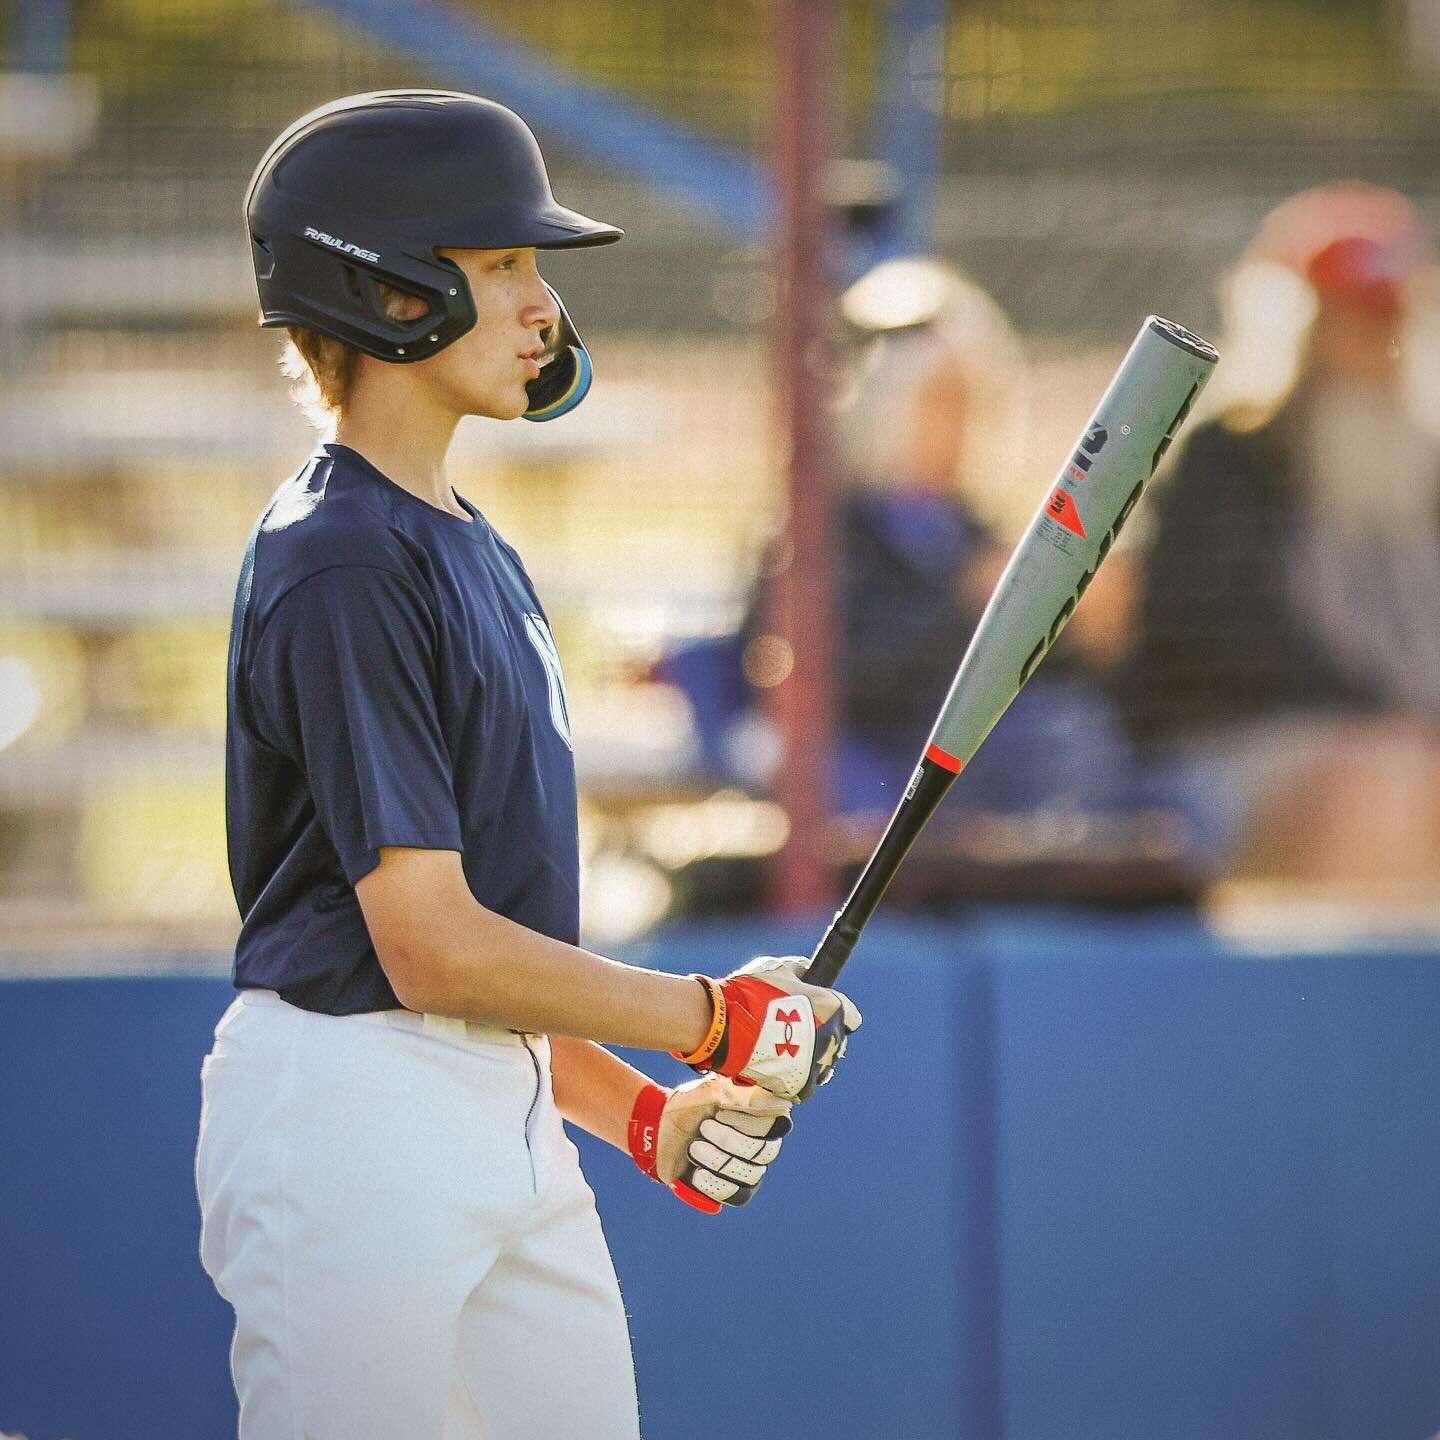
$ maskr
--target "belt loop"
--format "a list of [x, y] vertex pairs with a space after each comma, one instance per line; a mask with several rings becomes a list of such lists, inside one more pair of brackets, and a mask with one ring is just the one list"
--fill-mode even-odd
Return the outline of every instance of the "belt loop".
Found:
[[452, 1039], [464, 1039], [467, 1035], [467, 1022], [459, 1018], [438, 1015], [426, 1012], [422, 1016], [423, 1027], [426, 1033], [445, 1036]]

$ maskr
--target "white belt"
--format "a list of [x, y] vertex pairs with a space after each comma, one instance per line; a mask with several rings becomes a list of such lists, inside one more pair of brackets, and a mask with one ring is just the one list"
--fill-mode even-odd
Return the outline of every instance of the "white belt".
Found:
[[[418, 1013], [403, 1009], [376, 1011], [337, 1018], [357, 1020], [382, 1021], [397, 1028], [448, 1040], [453, 1043], [472, 1041], [509, 1045], [526, 1044], [527, 1033], [500, 1026], [430, 1013]], [[303, 1014], [311, 1013], [289, 1004], [273, 990], [249, 988], [239, 991], [238, 1002], [247, 1005], [275, 1006]]]
[[448, 1016], [397, 1009], [383, 1012], [387, 1022], [399, 1028], [421, 1032], [436, 1038], [442, 1038], [455, 1042], [473, 1041], [513, 1045], [526, 1043], [526, 1034], [509, 1028]]

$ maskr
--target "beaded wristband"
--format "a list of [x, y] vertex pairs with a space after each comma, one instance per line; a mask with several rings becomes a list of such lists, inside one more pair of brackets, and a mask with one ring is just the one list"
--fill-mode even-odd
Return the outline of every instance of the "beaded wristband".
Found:
[[710, 1027], [702, 1044], [692, 1053], [688, 1054], [678, 1051], [671, 1052], [675, 1058], [692, 1067], [701, 1066], [714, 1055], [725, 1032], [727, 1015], [727, 1005], [723, 990], [719, 983], [709, 976], [696, 974], [691, 977], [701, 984], [706, 991], [712, 1006], [712, 1017]]

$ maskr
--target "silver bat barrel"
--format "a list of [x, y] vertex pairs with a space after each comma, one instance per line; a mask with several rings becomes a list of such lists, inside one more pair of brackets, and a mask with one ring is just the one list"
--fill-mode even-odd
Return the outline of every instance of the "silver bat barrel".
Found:
[[956, 771], [973, 755], [1063, 629], [1133, 509], [1220, 357], [1211, 345], [1175, 323], [1151, 315], [1147, 320], [1013, 553], [981, 619], [932, 732], [926, 755]]
[[833, 984], [899, 865], [949, 787], [1032, 674], [1069, 619], [1219, 360], [1210, 344], [1172, 322], [1152, 316], [1147, 319], [1031, 523], [1017, 545], [972, 638], [924, 752], [895, 813], [850, 894], [814, 952], [805, 976], [814, 984]]

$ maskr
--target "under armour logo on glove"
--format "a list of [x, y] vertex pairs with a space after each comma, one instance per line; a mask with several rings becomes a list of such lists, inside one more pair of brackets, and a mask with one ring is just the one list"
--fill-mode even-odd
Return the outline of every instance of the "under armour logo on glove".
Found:
[[776, 1011], [775, 1019], [784, 1025], [784, 1039], [775, 1044], [775, 1054], [780, 1055], [798, 1056], [799, 1048], [794, 1039], [794, 1026], [800, 1022], [800, 1013], [798, 1009], [788, 1012]]
[[759, 1086], [782, 1099], [803, 1100], [830, 1076], [832, 1066], [844, 1053], [846, 1037], [862, 1023], [858, 1009], [841, 993], [809, 984], [801, 978], [809, 962], [802, 957], [759, 957], [721, 981], [695, 975], [711, 999], [711, 1026], [701, 1046], [693, 1052], [675, 1052], [678, 1058], [697, 1069], [714, 1071]]

